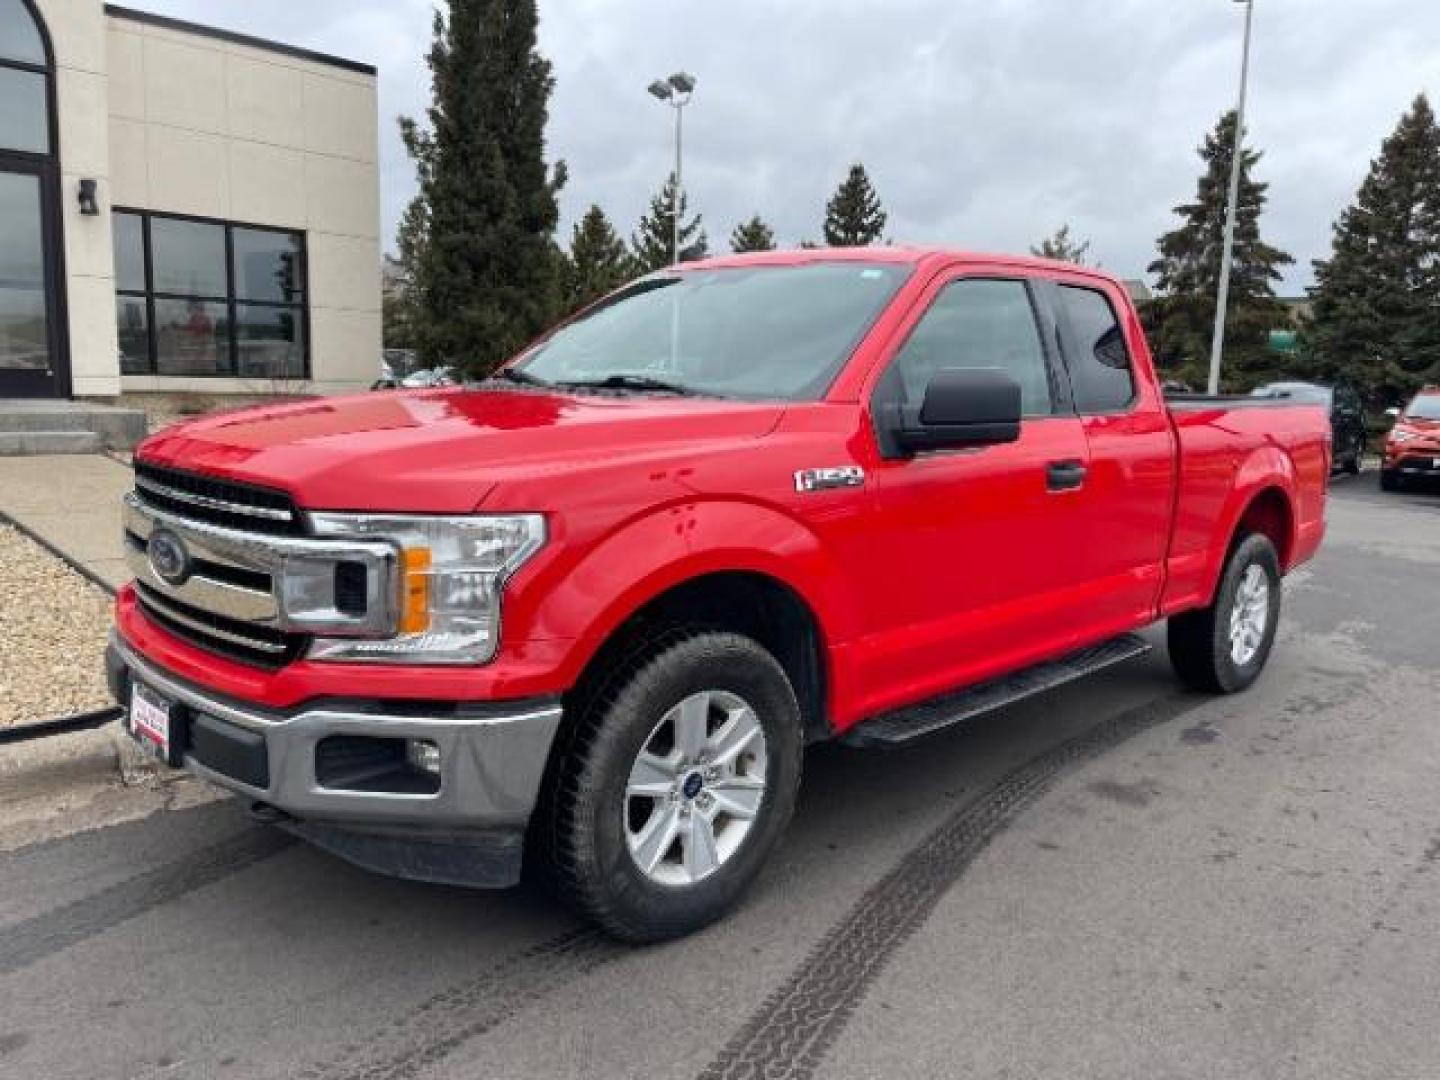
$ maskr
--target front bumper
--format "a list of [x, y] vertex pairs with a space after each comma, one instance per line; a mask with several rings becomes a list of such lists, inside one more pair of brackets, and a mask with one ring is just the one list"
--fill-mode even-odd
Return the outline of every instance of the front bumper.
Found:
[[[264, 815], [325, 848], [370, 869], [416, 879], [468, 885], [505, 886], [518, 881], [525, 829], [537, 798], [562, 709], [557, 698], [419, 706], [413, 702], [321, 700], [286, 711], [273, 711], [220, 696], [175, 676], [141, 656], [118, 634], [112, 634], [106, 662], [111, 691], [122, 706], [129, 704], [131, 682], [137, 680], [174, 704], [179, 764], [192, 773], [249, 800]], [[433, 743], [440, 751], [438, 783], [419, 786], [372, 775], [358, 781], [354, 770], [343, 776], [331, 768], [335, 748], [391, 747], [413, 739]]]
[[1382, 466], [1385, 470], [1409, 477], [1440, 479], [1440, 447], [1416, 447], [1400, 443], [1400, 449], [1388, 448]]

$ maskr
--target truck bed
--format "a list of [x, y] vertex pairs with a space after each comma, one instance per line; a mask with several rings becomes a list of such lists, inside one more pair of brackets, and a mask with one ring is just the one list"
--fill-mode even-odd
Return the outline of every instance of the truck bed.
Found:
[[1273, 513], [1294, 514], [1285, 531], [1295, 539], [1280, 555], [1284, 570], [1310, 557], [1318, 547], [1324, 531], [1325, 499], [1331, 464], [1329, 413], [1321, 406], [1286, 399], [1185, 394], [1165, 397], [1178, 440], [1176, 503], [1164, 607], [1168, 612], [1197, 604], [1209, 590], [1225, 552], [1216, 548], [1217, 524], [1235, 521], [1236, 515], [1279, 476], [1285, 485], [1284, 496], [1294, 511], [1286, 511], [1279, 500]]

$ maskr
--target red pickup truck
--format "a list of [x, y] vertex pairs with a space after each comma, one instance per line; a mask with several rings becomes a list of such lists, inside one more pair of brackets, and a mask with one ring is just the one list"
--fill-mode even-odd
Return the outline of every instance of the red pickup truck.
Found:
[[1260, 674], [1275, 638], [1283, 574], [1315, 553], [1324, 532], [1329, 423], [1320, 407], [1260, 399], [1163, 399], [1132, 303], [1113, 277], [1038, 260], [887, 247], [715, 258], [637, 280], [547, 335], [485, 384], [318, 400], [197, 419], [157, 434], [139, 449], [124, 518], [133, 583], [120, 592], [108, 669], [132, 733], [159, 756], [249, 800], [257, 814], [365, 867], [423, 880], [498, 887], [516, 882], [525, 863], [542, 870], [579, 910], [623, 938], [648, 941], [696, 929], [734, 903], [779, 841], [796, 800], [805, 744], [834, 738], [866, 746], [896, 744], [1145, 651], [1134, 630], [1167, 619], [1172, 664], [1186, 684], [1214, 693], [1242, 690]]

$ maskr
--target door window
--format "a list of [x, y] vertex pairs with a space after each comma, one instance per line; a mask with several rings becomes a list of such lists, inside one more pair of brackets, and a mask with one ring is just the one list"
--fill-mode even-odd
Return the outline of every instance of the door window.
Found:
[[1023, 409], [1025, 416], [1046, 416], [1055, 412], [1046, 360], [1027, 287], [1019, 280], [985, 279], [961, 279], [946, 286], [935, 299], [898, 354], [886, 378], [890, 393], [901, 393], [906, 403], [919, 404], [932, 377], [940, 371], [959, 369], [1000, 369], [1020, 383]]
[[1074, 355], [1070, 357], [1070, 373], [1077, 411], [1083, 414], [1111, 413], [1127, 410], [1136, 396], [1131, 361], [1123, 332], [1110, 302], [1103, 293], [1093, 289], [1066, 285], [1059, 288], [1060, 300], [1077, 344]]

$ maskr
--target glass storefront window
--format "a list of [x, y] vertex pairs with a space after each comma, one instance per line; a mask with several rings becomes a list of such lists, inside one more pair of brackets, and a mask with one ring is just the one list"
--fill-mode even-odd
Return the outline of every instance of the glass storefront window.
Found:
[[117, 209], [113, 214], [118, 326], [123, 373], [180, 376], [226, 376], [265, 380], [309, 377], [303, 234]]
[[155, 299], [154, 304], [155, 317], [156, 373], [163, 375], [224, 375], [232, 373], [229, 352], [230, 331], [227, 304], [194, 299]]
[[49, 154], [49, 124], [47, 102], [47, 75], [0, 65], [0, 150], [18, 151], [39, 154]]

